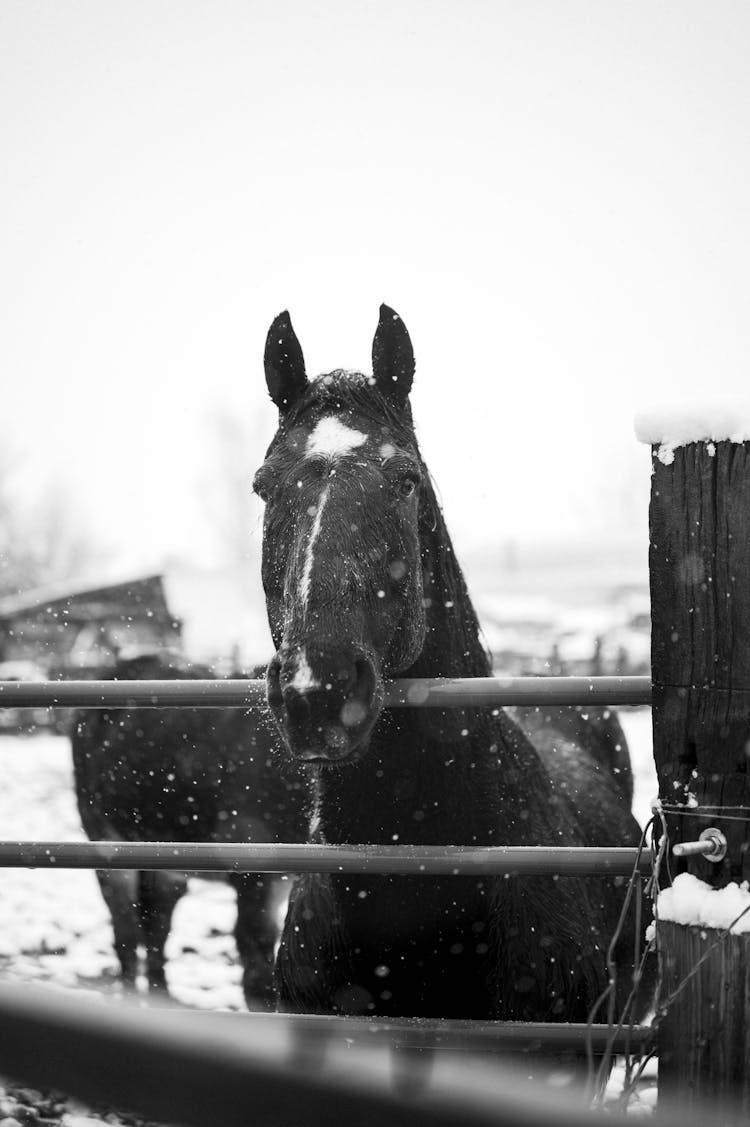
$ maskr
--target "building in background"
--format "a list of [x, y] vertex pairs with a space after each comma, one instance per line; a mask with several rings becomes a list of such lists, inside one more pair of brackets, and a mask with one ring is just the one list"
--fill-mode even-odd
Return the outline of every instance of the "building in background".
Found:
[[212, 665], [221, 673], [268, 662], [273, 651], [261, 586], [240, 570], [212, 571], [174, 563], [157, 573], [107, 582], [93, 581], [33, 589], [0, 599], [0, 679], [15, 679], [25, 667], [33, 666], [43, 678], [75, 678], [105, 675], [120, 656], [131, 656], [146, 651], [178, 651], [189, 660]]
[[30, 666], [38, 669], [41, 676], [52, 678], [98, 676], [113, 667], [119, 655], [138, 649], [182, 649], [182, 623], [167, 604], [163, 576], [157, 574], [120, 582], [48, 587], [33, 589], [0, 600], [0, 673], [3, 679], [13, 679]]

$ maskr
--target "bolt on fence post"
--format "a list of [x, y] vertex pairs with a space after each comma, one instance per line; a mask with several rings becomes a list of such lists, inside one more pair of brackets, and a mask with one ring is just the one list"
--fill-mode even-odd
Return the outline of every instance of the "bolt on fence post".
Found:
[[678, 857], [701, 856], [713, 863], [719, 863], [725, 859], [727, 851], [727, 841], [725, 835], [714, 826], [702, 831], [697, 841], [676, 843], [673, 848], [673, 855]]
[[[672, 852], [671, 875], [686, 871], [716, 888], [750, 877], [750, 822], [741, 808], [750, 808], [750, 495], [750, 443], [693, 442], [661, 455], [658, 446], [653, 448], [649, 557], [652, 611], [652, 664], [654, 755]], [[659, 1105], [691, 1105], [700, 1100], [722, 1100], [739, 1107], [739, 1115], [750, 1113], [750, 935], [726, 936], [714, 929], [661, 921], [656, 925], [660, 965], [660, 1005], [666, 1009], [660, 1025]], [[691, 845], [707, 829], [720, 830], [727, 842], [724, 852], [710, 856]]]

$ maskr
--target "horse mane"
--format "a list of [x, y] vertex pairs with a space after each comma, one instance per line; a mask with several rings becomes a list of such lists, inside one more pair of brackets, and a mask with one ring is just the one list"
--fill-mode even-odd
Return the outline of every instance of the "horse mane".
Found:
[[489, 654], [482, 643], [479, 622], [438, 501], [431, 476], [425, 467], [420, 503], [419, 526], [424, 574], [424, 596], [427, 601], [427, 635], [422, 655], [405, 676], [463, 676], [475, 677], [490, 676], [492, 671]]

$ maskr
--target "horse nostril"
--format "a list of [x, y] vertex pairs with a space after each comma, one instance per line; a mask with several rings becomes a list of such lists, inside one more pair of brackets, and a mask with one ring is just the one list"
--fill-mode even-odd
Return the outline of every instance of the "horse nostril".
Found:
[[339, 669], [336, 673], [333, 680], [337, 691], [343, 695], [347, 695], [356, 688], [357, 680], [356, 662], [355, 665]]
[[375, 691], [375, 676], [371, 663], [363, 659], [357, 659], [353, 664], [353, 675], [350, 679], [350, 687], [348, 697], [341, 709], [340, 718], [345, 727], [352, 728], [359, 726], [366, 720], [370, 712]]
[[367, 709], [364, 703], [355, 699], [351, 699], [346, 701], [342, 707], [341, 712], [341, 720], [344, 726], [350, 728], [356, 727], [366, 719], [367, 715]]
[[309, 721], [311, 713], [311, 709], [310, 702], [306, 695], [291, 687], [287, 687], [282, 694], [284, 703], [289, 721], [294, 725], [300, 727]]

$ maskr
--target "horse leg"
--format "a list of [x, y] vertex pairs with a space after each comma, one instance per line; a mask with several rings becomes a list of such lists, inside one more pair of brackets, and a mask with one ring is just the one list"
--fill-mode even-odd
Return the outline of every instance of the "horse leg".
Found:
[[139, 901], [138, 874], [132, 871], [120, 870], [97, 870], [96, 874], [103, 898], [109, 911], [112, 923], [114, 936], [114, 949], [120, 964], [123, 985], [128, 989], [135, 990], [138, 965], [138, 945], [142, 938], [138, 905]]
[[237, 917], [235, 936], [238, 952], [243, 968], [243, 991], [247, 1007], [251, 1011], [275, 1009], [275, 995], [273, 981], [274, 952], [279, 932], [276, 915], [279, 902], [279, 879], [271, 874], [249, 874], [236, 874], [230, 878], [237, 895]]
[[165, 969], [166, 960], [164, 950], [169, 933], [174, 910], [177, 903], [187, 890], [187, 878], [182, 874], [169, 871], [143, 871], [139, 873], [140, 879], [140, 917], [146, 948], [146, 964], [149, 989], [167, 992]]

